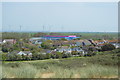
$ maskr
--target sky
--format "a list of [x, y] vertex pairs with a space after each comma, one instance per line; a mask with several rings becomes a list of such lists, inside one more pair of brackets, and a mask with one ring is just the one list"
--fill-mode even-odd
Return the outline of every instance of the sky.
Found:
[[53, 32], [117, 32], [118, 30], [118, 6], [117, 2], [3, 2], [2, 5], [2, 30], [5, 31], [36, 31]]

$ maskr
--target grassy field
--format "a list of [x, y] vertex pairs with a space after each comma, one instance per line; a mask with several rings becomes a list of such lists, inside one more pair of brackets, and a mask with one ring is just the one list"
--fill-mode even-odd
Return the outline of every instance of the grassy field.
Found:
[[115, 54], [99, 54], [95, 56], [89, 57], [85, 57], [83, 58], [77, 57], [65, 59], [53, 59], [45, 60], [27, 61], [21, 61], [7, 62], [3, 62], [2, 75], [3, 78], [117, 78], [118, 76], [118, 58], [117, 56], [119, 53]]

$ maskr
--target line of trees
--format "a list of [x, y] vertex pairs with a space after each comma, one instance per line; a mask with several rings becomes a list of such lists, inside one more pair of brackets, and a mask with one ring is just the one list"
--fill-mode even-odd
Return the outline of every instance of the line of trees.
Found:
[[2, 60], [5, 61], [17, 61], [30, 60], [38, 60], [51, 59], [55, 59], [66, 58], [71, 57], [71, 54], [67, 54], [58, 52], [54, 54], [49, 53], [45, 54], [37, 53], [32, 54], [32, 56], [24, 55], [13, 54], [5, 53], [0, 54], [2, 56]]

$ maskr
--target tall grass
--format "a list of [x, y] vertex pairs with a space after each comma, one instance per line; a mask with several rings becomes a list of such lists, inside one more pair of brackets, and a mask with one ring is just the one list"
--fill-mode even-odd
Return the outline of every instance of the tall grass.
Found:
[[[72, 69], [68, 68], [65, 68], [61, 66], [53, 65], [48, 65], [44, 66], [42, 69], [40, 65], [40, 69], [39, 66], [34, 66], [30, 64], [22, 63], [23, 64], [19, 63], [21, 64], [17, 67], [4, 66], [3, 69], [3, 76], [1, 77], [6, 78], [44, 78], [42, 77], [46, 78], [44, 77], [49, 78], [116, 78], [118, 75], [118, 69], [117, 67], [109, 66], [105, 66], [94, 64], [96, 65], [90, 65], [90, 64], [84, 67], [70, 68]], [[47, 69], [46, 67], [47, 66]]]
[[0, 79], [2, 79], [2, 66], [0, 62]]
[[[118, 78], [118, 56], [116, 55], [120, 54], [120, 53], [117, 53], [113, 54], [102, 54], [91, 57], [79, 58], [62, 59], [52, 60], [46, 60], [38, 61], [40, 60], [35, 61], [21, 62], [3, 62], [2, 69], [2, 77], [5, 78]], [[0, 67], [1, 69], [1, 65]]]

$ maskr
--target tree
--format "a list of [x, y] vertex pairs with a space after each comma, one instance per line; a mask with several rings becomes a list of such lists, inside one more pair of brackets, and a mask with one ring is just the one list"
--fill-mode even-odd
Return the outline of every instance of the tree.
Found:
[[56, 58], [62, 58], [62, 53], [58, 52], [56, 54]]
[[46, 58], [46, 55], [44, 54], [39, 54], [39, 59], [42, 60]]
[[16, 60], [16, 55], [14, 54], [9, 54], [8, 56], [8, 60], [12, 60], [12, 61]]
[[91, 51], [88, 51], [87, 54], [83, 55], [86, 56], [92, 56], [96, 55], [96, 53]]
[[6, 47], [2, 47], [2, 51], [4, 52], [8, 52], [8, 48]]
[[0, 55], [1, 57], [2, 55], [2, 59], [0, 60], [4, 61], [7, 60], [7, 53], [3, 53], [1, 54]]
[[51, 58], [51, 54], [49, 53], [47, 54], [46, 55], [46, 59], [50, 59]]
[[101, 47], [102, 51], [108, 51], [116, 49], [115, 48], [115, 46], [111, 44], [105, 44], [105, 45]]
[[39, 32], [39, 33], [34, 34], [34, 37], [42, 37], [46, 35], [46, 33]]
[[35, 60], [37, 60], [37, 55], [38, 57], [37, 53], [33, 53], [32, 55], [32, 59]]
[[78, 52], [76, 51], [72, 51], [71, 54], [74, 55], [78, 55]]
[[56, 58], [56, 54], [51, 54], [51, 58], [54, 59]]
[[16, 55], [16, 60], [22, 60], [22, 56], [20, 55]]
[[66, 58], [70, 57], [70, 55], [65, 53], [63, 53], [62, 56], [62, 58]]
[[50, 43], [48, 42], [43, 42], [41, 45], [42, 48], [47, 49], [51, 49]]

